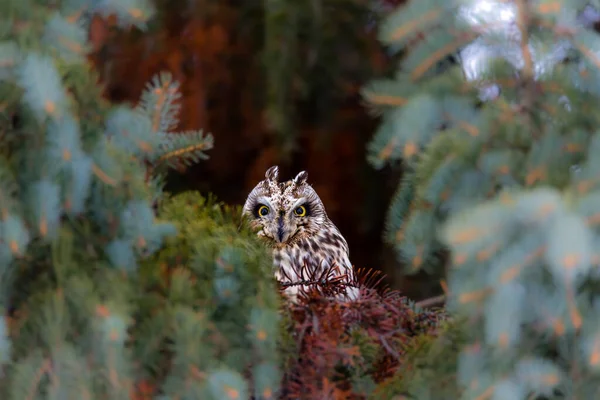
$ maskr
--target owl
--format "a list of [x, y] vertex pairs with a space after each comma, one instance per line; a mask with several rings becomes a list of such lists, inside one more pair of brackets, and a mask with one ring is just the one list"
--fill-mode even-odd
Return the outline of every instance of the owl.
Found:
[[[272, 249], [276, 278], [281, 282], [298, 282], [302, 280], [298, 273], [298, 266], [304, 263], [322, 271], [336, 263], [334, 270], [337, 278], [348, 283], [355, 281], [353, 267], [349, 259], [349, 249], [346, 241], [332, 221], [328, 218], [323, 204], [317, 193], [307, 182], [308, 175], [306, 171], [299, 172], [293, 180], [279, 182], [279, 171], [276, 165], [266, 171], [264, 180], [258, 183], [248, 196], [241, 213], [250, 218], [250, 225], [256, 229], [258, 236], [263, 238]], [[354, 299], [358, 297], [359, 291], [356, 287], [348, 286], [338, 298]], [[288, 286], [284, 292], [292, 301], [296, 300], [300, 286]]]

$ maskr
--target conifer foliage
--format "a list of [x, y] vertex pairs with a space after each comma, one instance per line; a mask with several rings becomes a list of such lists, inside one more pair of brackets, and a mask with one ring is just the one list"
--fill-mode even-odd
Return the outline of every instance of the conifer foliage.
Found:
[[167, 239], [164, 247], [152, 257], [148, 258], [141, 267], [139, 286], [140, 295], [134, 337], [133, 355], [140, 368], [148, 395], [163, 394], [162, 399], [203, 399], [212, 400], [253, 398], [257, 400], [277, 399], [282, 375], [277, 345], [280, 332], [279, 295], [272, 272], [272, 257], [242, 217], [241, 207], [229, 207], [195, 193], [187, 192], [164, 201], [159, 211], [160, 218], [174, 222], [179, 233], [176, 237]]
[[357, 283], [362, 296], [358, 301], [340, 302], [327, 295], [327, 287], [314, 287], [299, 298], [299, 303], [288, 305], [284, 315], [281, 351], [283, 358], [284, 379], [282, 385], [281, 399], [366, 399], [374, 395], [377, 385], [391, 377], [405, 365], [405, 354], [415, 337], [435, 337], [441, 322], [445, 320], [445, 314], [439, 310], [424, 310], [414, 306], [409, 300], [396, 291], [384, 290], [376, 285], [377, 281], [363, 271]]
[[[437, 379], [455, 378], [461, 392], [456, 394], [440, 392], [417, 398], [512, 399], [597, 399], [600, 382], [598, 375], [600, 341], [598, 275], [599, 214], [598, 197], [600, 166], [597, 156], [600, 147], [598, 103], [600, 75], [600, 37], [585, 19], [595, 11], [587, 1], [569, 0], [460, 1], [424, 0], [408, 2], [387, 18], [380, 29], [381, 40], [395, 50], [408, 49], [396, 78], [373, 82], [363, 93], [384, 120], [370, 147], [369, 158], [376, 167], [401, 159], [407, 172], [390, 207], [388, 237], [413, 271], [432, 264], [437, 249], [448, 248], [451, 254], [448, 282], [448, 309], [455, 317], [465, 317], [466, 346], [462, 346], [455, 370]], [[485, 55], [474, 63], [464, 52], [473, 42], [483, 47]], [[459, 64], [446, 62], [448, 57], [460, 51]], [[508, 22], [497, 18], [511, 16]]]
[[112, 106], [103, 100], [97, 78], [86, 60], [88, 23], [95, 13], [116, 15], [121, 26], [143, 28], [153, 11], [145, 0], [113, 1], [56, 1], [8, 0], [0, 2], [0, 193], [0, 308], [3, 316], [0, 320], [0, 397], [5, 399], [46, 398], [50, 399], [89, 398], [127, 399], [133, 391], [136, 365], [132, 362], [128, 345], [136, 294], [131, 283], [140, 257], [150, 255], [160, 247], [164, 239], [176, 233], [173, 223], [155, 221], [153, 206], [161, 196], [156, 173], [159, 167], [198, 160], [212, 145], [212, 138], [199, 132], [175, 134], [169, 132], [177, 122], [177, 86], [168, 75], [160, 75], [148, 85], [138, 106]]
[[[573, 167], [586, 158], [588, 145], [593, 136], [589, 131], [598, 122], [591, 108], [597, 92], [597, 60], [594, 56], [596, 34], [581, 15], [586, 10], [587, 1], [538, 1], [521, 3], [488, 0], [448, 1], [425, 0], [420, 2], [410, 1], [399, 7], [380, 24], [380, 40], [394, 52], [407, 49], [395, 77], [373, 81], [362, 90], [371, 110], [384, 118], [368, 149], [369, 162], [378, 169], [401, 161], [406, 172], [390, 205], [386, 237], [412, 272], [436, 265], [436, 254], [443, 248], [435, 233], [440, 224], [451, 214], [493, 197], [503, 188], [532, 186], [545, 184], [562, 189], [580, 168]], [[476, 57], [468, 56], [475, 44], [479, 47]], [[580, 172], [577, 179], [582, 179], [586, 172]]]

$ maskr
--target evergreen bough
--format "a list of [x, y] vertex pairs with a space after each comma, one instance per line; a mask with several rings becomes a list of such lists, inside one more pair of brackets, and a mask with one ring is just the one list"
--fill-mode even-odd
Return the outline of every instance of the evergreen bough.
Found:
[[403, 346], [405, 350], [402, 356], [402, 362], [393, 376], [380, 383], [367, 399], [373, 400], [386, 399], [412, 399], [427, 400], [460, 399], [461, 391], [456, 378], [456, 366], [460, 352], [465, 343], [467, 334], [462, 330], [464, 321], [460, 320], [444, 321], [438, 325], [435, 334], [427, 332], [414, 337]]
[[[380, 28], [380, 39], [394, 50], [408, 50], [395, 78], [373, 82], [363, 93], [384, 119], [369, 149], [370, 162], [378, 167], [401, 159], [406, 172], [388, 213], [388, 236], [411, 271], [437, 266], [435, 255], [447, 248], [451, 255], [448, 277], [448, 310], [456, 318], [464, 318], [465, 341], [455, 362], [455, 376], [460, 393], [440, 391], [416, 398], [513, 399], [592, 399], [599, 395], [600, 339], [598, 273], [600, 166], [597, 155], [600, 150], [599, 115], [595, 110], [600, 94], [600, 35], [580, 17], [591, 2], [572, 0], [492, 2], [494, 7], [507, 7], [515, 16], [509, 32], [498, 31], [491, 18], [472, 26], [463, 17], [464, 7], [475, 5], [475, 1], [422, 0], [409, 2], [387, 18]], [[464, 66], [447, 59], [476, 40], [492, 49], [474, 77], [465, 76]], [[497, 91], [492, 97], [485, 94], [494, 84]], [[439, 358], [438, 363], [454, 362]]]
[[143, 380], [152, 384], [154, 393], [163, 393], [161, 399], [203, 399], [210, 400], [233, 399], [247, 399], [264, 400], [277, 398], [282, 374], [280, 367], [281, 361], [277, 346], [280, 331], [279, 294], [272, 270], [272, 256], [242, 217], [241, 207], [229, 207], [195, 193], [187, 192], [164, 201], [159, 211], [159, 218], [174, 222], [179, 234], [167, 240], [164, 247], [152, 257], [146, 260], [140, 271], [139, 290], [141, 294], [136, 320], [134, 358], [144, 372]]
[[[473, 11], [478, 1], [447, 1], [425, 0], [420, 2], [410, 1], [381, 22], [380, 40], [394, 51], [407, 50], [396, 75], [392, 78], [373, 81], [362, 90], [371, 108], [384, 118], [369, 147], [368, 156], [372, 165], [378, 168], [401, 161], [406, 173], [388, 210], [386, 238], [395, 248], [410, 272], [439, 266], [437, 257], [444, 248], [435, 233], [439, 225], [451, 214], [493, 197], [502, 189], [548, 185], [562, 189], [570, 183], [576, 166], [583, 161], [598, 118], [591, 111], [598, 92], [596, 58], [593, 54], [598, 35], [578, 18], [587, 1], [534, 1], [517, 15], [526, 15], [523, 23], [508, 23], [497, 20], [500, 11], [516, 13], [518, 2], [485, 1], [491, 8], [487, 16]], [[488, 52], [479, 60], [465, 59], [460, 52], [475, 41]], [[503, 94], [490, 102], [488, 93], [497, 84]], [[480, 21], [475, 25], [466, 16], [468, 7]], [[521, 51], [522, 43], [529, 43], [526, 53]], [[468, 71], [477, 70], [474, 78]]]
[[161, 247], [165, 238], [177, 232], [173, 223], [156, 221], [153, 208], [161, 198], [160, 173], [177, 163], [188, 164], [204, 157], [204, 151], [212, 147], [212, 137], [201, 132], [170, 133], [177, 122], [179, 88], [167, 73], [159, 75], [149, 84], [137, 106], [112, 106], [103, 100], [97, 76], [86, 60], [88, 25], [94, 14], [116, 15], [121, 26], [143, 28], [153, 12], [149, 3], [143, 0], [113, 1], [59, 1], [7, 0], [0, 3], [0, 226], [0, 320], [0, 397], [9, 399], [42, 398], [54, 399], [81, 398], [129, 399], [136, 390], [140, 368], [132, 358], [130, 331], [137, 306], [136, 275], [138, 262]]

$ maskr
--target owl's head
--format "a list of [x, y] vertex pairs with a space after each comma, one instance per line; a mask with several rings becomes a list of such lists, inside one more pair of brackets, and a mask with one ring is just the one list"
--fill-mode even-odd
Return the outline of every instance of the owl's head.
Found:
[[309, 236], [317, 233], [328, 219], [323, 204], [314, 189], [306, 183], [308, 175], [306, 171], [299, 172], [294, 179], [279, 183], [279, 171], [277, 165], [266, 170], [265, 179], [258, 183], [250, 193], [243, 208], [243, 214], [250, 218], [252, 226], [258, 230], [258, 235], [267, 239], [273, 245], [278, 247], [290, 244], [303, 237]]

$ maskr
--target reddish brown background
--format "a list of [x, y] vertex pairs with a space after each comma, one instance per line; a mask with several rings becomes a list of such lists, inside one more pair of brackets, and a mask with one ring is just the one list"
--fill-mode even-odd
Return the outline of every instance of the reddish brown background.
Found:
[[[311, 114], [311, 105], [299, 103], [297, 109], [299, 123], [294, 151], [288, 156], [281, 152], [273, 135], [267, 127], [263, 103], [259, 94], [264, 90], [264, 73], [257, 59], [260, 51], [255, 40], [247, 32], [235, 7], [224, 3], [206, 18], [204, 14], [187, 14], [175, 13], [163, 15], [161, 27], [148, 33], [120, 32], [113, 29], [112, 21], [95, 19], [90, 33], [94, 48], [92, 59], [100, 72], [107, 97], [114, 101], [137, 101], [146, 83], [157, 72], [169, 70], [180, 83], [183, 96], [180, 130], [203, 129], [213, 134], [216, 146], [209, 153], [210, 159], [192, 167], [183, 174], [173, 173], [169, 178], [167, 189], [172, 191], [197, 190], [203, 193], [213, 192], [221, 200], [231, 204], [243, 204], [247, 194], [271, 165], [279, 164], [282, 177], [291, 177], [301, 170], [309, 171], [309, 180], [321, 197], [331, 218], [349, 241], [352, 261], [358, 267], [379, 269], [388, 275], [388, 283], [416, 299], [427, 297], [438, 291], [439, 285], [424, 277], [404, 278], [392, 250], [382, 242], [385, 214], [401, 173], [399, 168], [376, 171], [366, 163], [366, 145], [377, 127], [378, 120], [367, 114], [358, 92], [364, 81], [355, 77], [344, 77], [344, 94], [337, 101], [327, 124], [322, 124]], [[375, 39], [375, 32], [363, 30], [370, 44], [363, 54], [349, 54], [349, 60], [365, 56], [373, 78], [392, 67]]]

